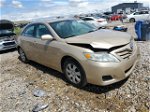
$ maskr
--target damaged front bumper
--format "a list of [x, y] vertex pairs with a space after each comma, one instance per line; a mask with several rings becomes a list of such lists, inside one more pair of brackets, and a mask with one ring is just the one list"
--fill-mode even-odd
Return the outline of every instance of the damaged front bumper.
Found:
[[[83, 67], [85, 71], [88, 84], [89, 83], [93, 83], [91, 84], [106, 86], [104, 85], [109, 85], [113, 83], [118, 82], [128, 77], [131, 73], [135, 67], [138, 61], [139, 61], [140, 55], [138, 47], [136, 46], [134, 49], [133, 53], [128, 58], [124, 59], [121, 59], [120, 57], [120, 62], [116, 63], [111, 62], [107, 63], [106, 61], [106, 63], [102, 62], [96, 62], [89, 60], [84, 61], [82, 64], [84, 65]], [[112, 54], [116, 52], [117, 50], [118, 52], [118, 49], [115, 51], [110, 52], [112, 53]], [[127, 47], [126, 45], [125, 47]]]

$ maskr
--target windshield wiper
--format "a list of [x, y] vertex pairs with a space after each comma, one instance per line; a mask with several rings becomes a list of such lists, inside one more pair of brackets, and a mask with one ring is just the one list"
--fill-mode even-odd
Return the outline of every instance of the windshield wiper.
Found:
[[74, 34], [72, 35], [70, 35], [65, 38], [67, 38], [75, 36], [78, 36]]
[[90, 31], [88, 31], [88, 33], [97, 31], [99, 29], [94, 29]]

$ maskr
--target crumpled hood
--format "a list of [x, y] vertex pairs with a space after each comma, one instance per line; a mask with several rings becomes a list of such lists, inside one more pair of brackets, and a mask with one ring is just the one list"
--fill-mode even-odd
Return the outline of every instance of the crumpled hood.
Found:
[[109, 49], [113, 47], [120, 46], [124, 45], [129, 43], [131, 39], [131, 35], [130, 35], [127, 33], [116, 31], [109, 30], [103, 29], [100, 30], [86, 34], [78, 36], [72, 37], [65, 39], [67, 43], [74, 44], [88, 44], [92, 46], [94, 48]]

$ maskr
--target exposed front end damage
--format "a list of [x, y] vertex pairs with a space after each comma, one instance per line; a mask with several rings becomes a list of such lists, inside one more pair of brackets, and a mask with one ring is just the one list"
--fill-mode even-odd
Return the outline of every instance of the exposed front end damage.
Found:
[[0, 23], [0, 51], [2, 51], [10, 49], [17, 47], [16, 46], [15, 36], [16, 36], [14, 32], [13, 34], [14, 27], [13, 23], [9, 21], [5, 20], [1, 20]]
[[[95, 43], [88, 44], [78, 43], [68, 43], [68, 44], [79, 47], [80, 47], [92, 50], [90, 51], [97, 54], [103, 52], [108, 52], [106, 53], [113, 55], [116, 59], [117, 57], [118, 62], [104, 62], [89, 60], [82, 61], [81, 63], [87, 75], [87, 79], [88, 83], [90, 83], [98, 85], [108, 85], [122, 80], [128, 77], [131, 73], [135, 67], [138, 61], [139, 61], [140, 55], [138, 46], [137, 46], [135, 41], [131, 39], [130, 41], [125, 44], [116, 46], [110, 47], [112, 45], [105, 44], [101, 45], [103, 44]], [[109, 46], [104, 48], [103, 46]]]

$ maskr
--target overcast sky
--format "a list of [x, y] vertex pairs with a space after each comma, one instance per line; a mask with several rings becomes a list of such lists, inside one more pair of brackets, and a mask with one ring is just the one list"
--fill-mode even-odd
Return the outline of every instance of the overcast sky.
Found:
[[[136, 0], [0, 0], [0, 19], [4, 19], [19, 20], [28, 20], [32, 19], [48, 17], [62, 15], [77, 14], [90, 12], [97, 11], [110, 10], [111, 6], [124, 2], [133, 2]], [[149, 6], [150, 4], [150, 0], [137, 0], [138, 2], [143, 3], [144, 3], [145, 6]]]

